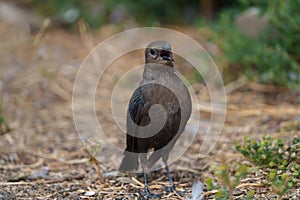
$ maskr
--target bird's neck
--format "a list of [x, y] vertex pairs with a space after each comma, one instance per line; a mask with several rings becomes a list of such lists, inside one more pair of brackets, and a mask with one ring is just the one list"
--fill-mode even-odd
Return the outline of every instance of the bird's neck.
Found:
[[172, 67], [164, 65], [153, 63], [146, 63], [144, 67], [143, 78], [145, 80], [151, 80], [160, 79], [164, 77], [168, 74], [174, 74], [175, 72], [175, 70], [172, 65]]

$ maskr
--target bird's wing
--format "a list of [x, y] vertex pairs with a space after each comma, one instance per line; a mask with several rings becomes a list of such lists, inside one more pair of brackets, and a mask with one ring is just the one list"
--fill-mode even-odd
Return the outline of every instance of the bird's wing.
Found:
[[[135, 90], [129, 102], [127, 117], [127, 134], [126, 138], [127, 146], [127, 151], [135, 152], [137, 143], [136, 139], [134, 136], [136, 131], [136, 125], [141, 126], [145, 126], [149, 124], [150, 122], [150, 118], [148, 113], [151, 106], [150, 107], [150, 103], [146, 98], [144, 94], [143, 96], [142, 90], [142, 86], [141, 86]], [[132, 120], [131, 122], [128, 120]]]

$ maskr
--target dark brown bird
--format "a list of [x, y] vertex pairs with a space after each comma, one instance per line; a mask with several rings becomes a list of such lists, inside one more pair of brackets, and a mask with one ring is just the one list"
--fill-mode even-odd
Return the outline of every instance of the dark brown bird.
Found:
[[[165, 41], [154, 41], [148, 45], [145, 51], [145, 59], [146, 61], [143, 74], [143, 79], [138, 87], [134, 92], [129, 102], [126, 125], [127, 129], [126, 140], [127, 146], [124, 152], [124, 157], [120, 166], [120, 170], [125, 171], [137, 170], [139, 165], [139, 158], [144, 175], [145, 186], [144, 191], [146, 198], [151, 198], [158, 196], [149, 192], [147, 182], [146, 173], [146, 169], [151, 167], [161, 158], [162, 158], [170, 180], [171, 186], [168, 192], [176, 191], [169, 169], [167, 161], [171, 150], [174, 146], [177, 140], [182, 133], [191, 114], [191, 101], [189, 92], [177, 74], [173, 66], [174, 61], [170, 44]], [[154, 151], [148, 159], [147, 157], [149, 151]]]

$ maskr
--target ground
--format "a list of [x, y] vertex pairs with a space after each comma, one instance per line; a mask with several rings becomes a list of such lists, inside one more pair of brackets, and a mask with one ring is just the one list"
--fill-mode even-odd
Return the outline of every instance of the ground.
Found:
[[[143, 176], [116, 172], [103, 163], [98, 163], [103, 179], [98, 174], [94, 164], [85, 151], [75, 128], [72, 112], [72, 91], [76, 73], [81, 63], [94, 45], [120, 30], [113, 26], [104, 26], [90, 35], [86, 33], [79, 34], [59, 29], [54, 29], [36, 34], [20, 33], [8, 24], [0, 23], [1, 44], [0, 75], [0, 91], [2, 106], [2, 113], [6, 120], [8, 126], [2, 125], [0, 132], [0, 199], [140, 199], [139, 190], [143, 188]], [[197, 137], [191, 146], [183, 156], [170, 167], [178, 190], [186, 190], [186, 194], [183, 198], [174, 193], [163, 196], [163, 199], [184, 199], [191, 196], [192, 184], [198, 180], [202, 182], [209, 177], [215, 179], [210, 166], [224, 163], [239, 162], [250, 162], [240, 154], [233, 150], [234, 141], [242, 141], [246, 134], [255, 139], [262, 138], [265, 133], [270, 133], [272, 138], [280, 138], [288, 142], [295, 136], [300, 137], [300, 120], [299, 93], [285, 88], [263, 85], [247, 81], [243, 77], [226, 85], [227, 99], [227, 113], [222, 135], [212, 151], [205, 158], [200, 158], [197, 151], [204, 137]], [[255, 199], [278, 199], [271, 188], [263, 185], [264, 181], [263, 171], [257, 174], [251, 174], [242, 180], [238, 191], [234, 193], [233, 199], [242, 199], [248, 190], [253, 189], [255, 193]], [[167, 174], [163, 169], [149, 175], [150, 189], [155, 192], [162, 192], [162, 187], [168, 184]], [[143, 59], [141, 52], [134, 52], [123, 60], [115, 62], [124, 70]], [[205, 101], [208, 96], [205, 85], [194, 82], [192, 86], [199, 98]], [[107, 124], [112, 123], [111, 118], [100, 115], [111, 106], [108, 101], [106, 105], [96, 103], [97, 115], [100, 120], [107, 120]], [[300, 199], [299, 189], [293, 189], [282, 199]], [[204, 120], [210, 118], [210, 111], [204, 107], [197, 108]], [[99, 90], [97, 97], [101, 98], [106, 91], [111, 89], [110, 82], [103, 82], [104, 93]], [[181, 28], [188, 34], [197, 39], [198, 30], [191, 30], [187, 28]], [[214, 199], [214, 192], [205, 190], [204, 199]], [[297, 128], [287, 129], [291, 124]], [[112, 137], [114, 132], [119, 129], [112, 129]], [[186, 72], [179, 68], [184, 75]]]

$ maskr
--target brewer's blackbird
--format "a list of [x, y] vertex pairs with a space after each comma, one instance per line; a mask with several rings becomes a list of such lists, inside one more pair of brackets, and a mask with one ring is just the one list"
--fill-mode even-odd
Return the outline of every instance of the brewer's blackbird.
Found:
[[[171, 186], [168, 192], [176, 191], [167, 162], [170, 151], [174, 146], [177, 140], [182, 133], [191, 114], [191, 102], [190, 95], [187, 88], [177, 74], [173, 66], [174, 61], [170, 44], [165, 41], [154, 41], [147, 46], [145, 50], [145, 63], [142, 81], [139, 86], [134, 92], [129, 102], [126, 125], [126, 148], [124, 152], [124, 157], [120, 166], [120, 171], [128, 171], [137, 170], [140, 162], [143, 170], [145, 187], [144, 188], [144, 195], [148, 198], [154, 198], [159, 196], [150, 192], [147, 184], [146, 169], [153, 166], [161, 157], [169, 177]], [[152, 153], [149, 158], [146, 157], [150, 150]], [[156, 105], [162, 106], [150, 111]]]

